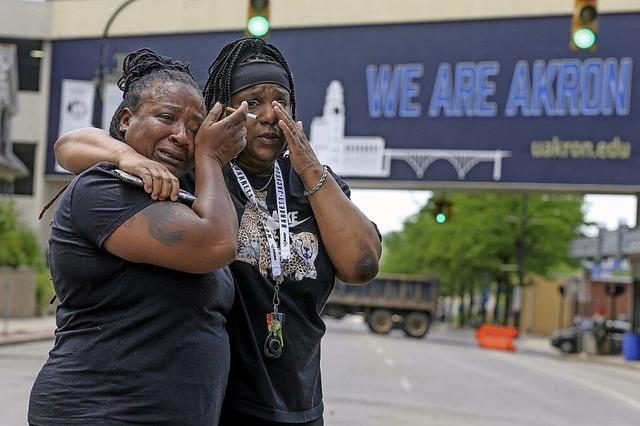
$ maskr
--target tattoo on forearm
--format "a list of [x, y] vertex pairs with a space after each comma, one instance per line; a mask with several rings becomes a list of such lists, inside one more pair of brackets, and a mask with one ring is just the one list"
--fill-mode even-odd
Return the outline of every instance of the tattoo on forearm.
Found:
[[149, 232], [155, 239], [164, 244], [169, 245], [174, 245], [182, 242], [187, 229], [180, 221], [181, 216], [178, 209], [180, 207], [172, 203], [162, 203], [162, 205], [158, 204], [152, 205], [141, 212], [147, 217], [149, 225], [148, 226]]

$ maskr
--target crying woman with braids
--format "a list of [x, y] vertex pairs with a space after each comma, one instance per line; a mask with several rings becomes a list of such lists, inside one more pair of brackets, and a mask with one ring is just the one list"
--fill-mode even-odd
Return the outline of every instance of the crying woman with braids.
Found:
[[[246, 148], [230, 163], [224, 167], [223, 174], [239, 220], [239, 228], [235, 260], [229, 265], [235, 281], [235, 297], [228, 324], [231, 353], [230, 371], [220, 425], [323, 425], [323, 403], [320, 369], [320, 342], [326, 328], [320, 314], [337, 277], [348, 283], [363, 284], [375, 277], [381, 252], [380, 239], [375, 227], [350, 200], [348, 186], [325, 165], [320, 164], [305, 135], [302, 123], [296, 120], [296, 100], [292, 72], [281, 52], [273, 45], [258, 38], [244, 38], [226, 44], [212, 64], [204, 90], [204, 99], [207, 109], [222, 103], [225, 107], [241, 109], [246, 105]], [[56, 143], [56, 155], [60, 164], [68, 170], [79, 172], [99, 161], [111, 161], [127, 171], [142, 177], [152, 199], [175, 199], [178, 192], [178, 181], [171, 178], [166, 165], [151, 161], [98, 131], [83, 129], [66, 135]], [[203, 172], [197, 163], [194, 175], [188, 173], [179, 185], [189, 191], [194, 176], [197, 184]]]
[[224, 182], [223, 167], [245, 147], [246, 103], [239, 105], [236, 112], [221, 120], [223, 105], [216, 103], [207, 115], [201, 94], [186, 64], [141, 48], [126, 57], [119, 85], [124, 97], [111, 122], [110, 135], [147, 160], [156, 162], [177, 180], [195, 166], [198, 171], [194, 188], [196, 199], [191, 207], [176, 202], [155, 200], [137, 188], [120, 181], [113, 173], [115, 164], [98, 163], [72, 180], [61, 196], [53, 221], [49, 246], [50, 266], [55, 290], [60, 301], [56, 315], [57, 326], [55, 343], [31, 390], [28, 419], [31, 425], [92, 425], [96, 424], [217, 425], [230, 364], [229, 343], [225, 326], [234, 296], [233, 279], [227, 266], [236, 256], [238, 225], [236, 211]]

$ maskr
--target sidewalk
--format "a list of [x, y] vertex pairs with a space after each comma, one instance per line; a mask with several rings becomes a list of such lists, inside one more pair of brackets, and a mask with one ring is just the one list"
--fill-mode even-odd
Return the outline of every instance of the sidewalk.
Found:
[[548, 337], [534, 335], [524, 334], [515, 340], [516, 350], [542, 352], [549, 353], [564, 358], [569, 361], [586, 362], [594, 363], [613, 366], [631, 369], [640, 372], [640, 361], [626, 361], [622, 355], [591, 355], [584, 352], [577, 354], [564, 354], [550, 345]]
[[[549, 337], [524, 333], [514, 340], [514, 344], [516, 348], [515, 353], [532, 353], [561, 358], [569, 361], [594, 363], [631, 369], [640, 372], [640, 361], [626, 361], [622, 355], [590, 355], [585, 353], [573, 354], [565, 354], [550, 345]], [[476, 346], [475, 335], [474, 337], [475, 330], [469, 327], [463, 328], [454, 327], [448, 324], [444, 324], [440, 323], [435, 325], [430, 332], [432, 336], [441, 336], [445, 334], [450, 336], [454, 336], [461, 341], [465, 342], [469, 345]]]
[[14, 344], [42, 340], [53, 339], [56, 326], [55, 321], [55, 316], [26, 318], [0, 318], [0, 345]]

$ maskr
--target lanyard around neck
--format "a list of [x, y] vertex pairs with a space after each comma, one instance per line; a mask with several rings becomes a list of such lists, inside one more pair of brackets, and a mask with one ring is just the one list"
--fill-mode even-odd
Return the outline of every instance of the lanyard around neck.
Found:
[[[269, 248], [271, 262], [272, 276], [276, 281], [283, 282], [281, 261], [287, 261], [290, 257], [290, 241], [285, 189], [281, 170], [277, 161], [274, 164], [274, 175], [275, 181], [280, 243], [280, 247], [276, 244], [274, 236], [265, 219], [260, 219], [263, 227]], [[237, 165], [233, 165], [232, 169], [235, 175], [239, 185], [247, 199], [259, 209], [260, 209], [256, 196], [245, 174]], [[267, 207], [267, 214], [269, 214]]]

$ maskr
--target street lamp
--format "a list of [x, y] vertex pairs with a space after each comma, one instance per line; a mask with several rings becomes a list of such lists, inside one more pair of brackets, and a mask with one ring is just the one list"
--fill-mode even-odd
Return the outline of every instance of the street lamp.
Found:
[[120, 13], [124, 9], [136, 0], [125, 0], [112, 14], [109, 18], [103, 30], [99, 48], [99, 64], [96, 72], [95, 93], [93, 116], [93, 123], [94, 127], [101, 127], [101, 114], [99, 113], [101, 104], [103, 99], [103, 90], [106, 62], [106, 44], [108, 36], [108, 32], [115, 19]]

